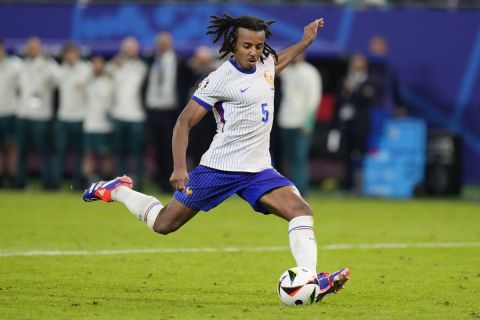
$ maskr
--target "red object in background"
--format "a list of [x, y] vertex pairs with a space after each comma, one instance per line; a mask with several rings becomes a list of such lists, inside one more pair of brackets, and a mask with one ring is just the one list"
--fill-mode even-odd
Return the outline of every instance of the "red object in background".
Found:
[[335, 95], [332, 93], [325, 92], [322, 97], [320, 105], [317, 112], [316, 117], [317, 122], [321, 122], [328, 123], [332, 122], [335, 114], [335, 106], [336, 102]]

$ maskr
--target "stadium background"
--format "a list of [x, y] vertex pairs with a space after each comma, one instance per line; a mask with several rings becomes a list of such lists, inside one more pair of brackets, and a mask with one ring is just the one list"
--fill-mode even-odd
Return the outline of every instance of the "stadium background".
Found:
[[81, 45], [84, 53], [99, 52], [112, 55], [117, 51], [121, 38], [131, 34], [140, 40], [143, 52], [151, 52], [155, 34], [159, 30], [172, 31], [177, 52], [187, 58], [198, 45], [209, 45], [210, 41], [204, 31], [210, 15], [226, 12], [236, 15], [244, 13], [256, 15], [278, 21], [273, 26], [272, 46], [281, 48], [301, 38], [304, 23], [320, 15], [324, 17], [328, 25], [319, 35], [319, 39], [307, 51], [308, 58], [318, 66], [324, 75], [325, 91], [332, 93], [337, 85], [339, 75], [345, 68], [346, 57], [353, 52], [367, 52], [368, 40], [375, 35], [385, 36], [390, 46], [389, 58], [394, 64], [398, 71], [401, 94], [410, 116], [426, 119], [429, 128], [441, 128], [461, 136], [462, 169], [463, 184], [480, 184], [480, 171], [478, 167], [480, 160], [480, 76], [480, 9], [474, 7], [475, 2], [433, 1], [428, 5], [341, 6], [307, 3], [263, 3], [250, 4], [222, 3], [134, 3], [83, 1], [75, 3], [19, 3], [7, 1], [0, 6], [0, 26], [4, 40], [12, 53], [21, 53], [25, 39], [33, 35], [39, 36], [44, 42], [47, 53], [58, 55], [64, 42], [72, 40]]

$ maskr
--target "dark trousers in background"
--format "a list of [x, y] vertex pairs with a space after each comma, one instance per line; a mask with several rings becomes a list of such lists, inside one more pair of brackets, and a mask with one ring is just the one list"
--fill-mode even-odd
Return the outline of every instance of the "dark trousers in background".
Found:
[[365, 108], [366, 109], [357, 109], [354, 116], [351, 120], [345, 121], [340, 123], [339, 127], [341, 134], [342, 148], [344, 151], [343, 159], [345, 171], [345, 177], [342, 184], [344, 190], [351, 190], [359, 186], [355, 178], [355, 173], [360, 169], [361, 169], [363, 157], [366, 151], [367, 140], [370, 130], [369, 115], [370, 117], [369, 109]]
[[15, 183], [14, 179], [15, 175], [15, 162], [16, 129], [16, 116], [0, 116], [0, 188], [5, 186], [9, 187], [13, 187]]
[[282, 139], [284, 160], [288, 174], [287, 175], [304, 196], [308, 191], [309, 183], [309, 153], [311, 142], [311, 133], [299, 128], [286, 129], [282, 127]]
[[170, 110], [160, 111], [154, 110], [156, 111], [149, 111], [149, 115], [148, 119], [149, 123], [149, 142], [154, 149], [155, 157], [155, 161], [157, 172], [156, 182], [161, 190], [168, 193], [172, 191], [172, 189], [169, 180], [173, 170], [172, 143], [172, 139], [173, 129], [175, 125], [178, 114], [177, 110]]
[[130, 152], [134, 160], [134, 168], [133, 172], [135, 176], [134, 180], [141, 189], [143, 184], [144, 166], [144, 122], [134, 122], [118, 120], [114, 120], [114, 130], [113, 135], [116, 157], [116, 167], [117, 175], [129, 174], [127, 159]]
[[54, 170], [54, 183], [56, 186], [60, 186], [64, 175], [65, 159], [65, 155], [70, 148], [73, 152], [74, 160], [74, 166], [72, 174], [73, 180], [73, 188], [80, 189], [83, 187], [81, 170], [83, 151], [83, 131], [82, 122], [71, 122], [59, 121], [57, 125], [55, 138], [56, 142], [56, 154]]
[[23, 119], [17, 119], [17, 141], [18, 145], [17, 166], [17, 172], [16, 183], [18, 187], [23, 187], [26, 185], [27, 173], [27, 156], [31, 146], [31, 141], [37, 147], [42, 159], [41, 177], [44, 188], [50, 188], [52, 185], [52, 179], [50, 157], [50, 121], [39, 121]]

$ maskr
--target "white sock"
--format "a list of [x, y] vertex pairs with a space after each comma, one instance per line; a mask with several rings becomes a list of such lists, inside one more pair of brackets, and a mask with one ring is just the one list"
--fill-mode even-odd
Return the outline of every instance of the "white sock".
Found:
[[122, 186], [112, 191], [111, 196], [112, 200], [120, 202], [124, 204], [129, 210], [133, 214], [140, 220], [145, 222], [149, 228], [153, 230], [154, 225], [155, 221], [163, 206], [159, 200], [152, 196], [148, 196], [146, 195], [130, 189], [124, 186]]
[[289, 222], [289, 237], [291, 250], [298, 267], [304, 267], [316, 273], [317, 253], [317, 246], [313, 229], [313, 216], [300, 216], [293, 219]]

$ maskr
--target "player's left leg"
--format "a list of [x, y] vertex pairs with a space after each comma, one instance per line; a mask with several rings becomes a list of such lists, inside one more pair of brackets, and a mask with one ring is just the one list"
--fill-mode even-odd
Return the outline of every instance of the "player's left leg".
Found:
[[296, 187], [292, 186], [284, 186], [284, 187], [273, 189], [263, 195], [259, 200], [261, 204], [268, 208], [270, 212], [289, 221], [289, 237], [291, 250], [298, 266], [306, 268], [316, 273], [317, 253], [317, 247], [313, 227], [313, 217], [311, 208], [301, 196]]

